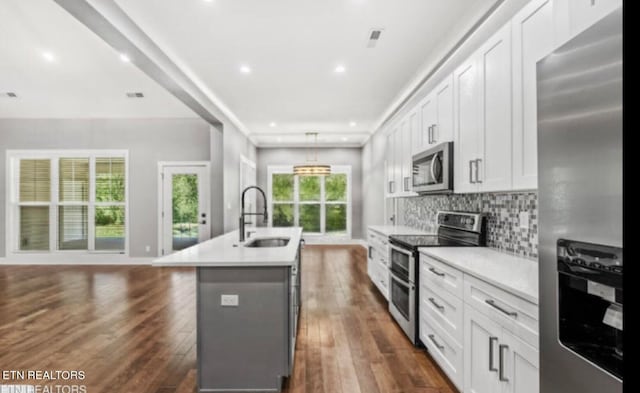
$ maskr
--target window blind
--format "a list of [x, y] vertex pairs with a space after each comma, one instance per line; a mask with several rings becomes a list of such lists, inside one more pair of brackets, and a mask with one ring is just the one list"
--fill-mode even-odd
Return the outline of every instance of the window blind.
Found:
[[59, 196], [60, 202], [88, 202], [89, 198], [89, 158], [61, 158], [59, 161]]
[[49, 159], [24, 159], [20, 161], [20, 175], [19, 198], [19, 202], [49, 202], [51, 198], [50, 192], [51, 188], [51, 164]]
[[20, 250], [24, 251], [43, 250], [49, 250], [49, 206], [20, 206]]

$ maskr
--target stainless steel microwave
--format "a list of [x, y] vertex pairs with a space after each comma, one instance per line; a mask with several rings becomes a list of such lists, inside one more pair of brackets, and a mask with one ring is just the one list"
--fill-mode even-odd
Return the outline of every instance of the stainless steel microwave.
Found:
[[413, 156], [412, 163], [412, 181], [413, 191], [420, 194], [435, 193], [449, 193], [453, 191], [453, 142], [443, 142], [424, 151]]

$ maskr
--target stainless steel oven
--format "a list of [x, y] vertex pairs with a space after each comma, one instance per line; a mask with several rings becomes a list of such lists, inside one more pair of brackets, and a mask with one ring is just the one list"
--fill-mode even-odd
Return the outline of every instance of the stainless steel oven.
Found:
[[444, 142], [413, 156], [412, 183], [413, 191], [423, 194], [428, 193], [445, 193], [453, 191], [453, 142]]
[[416, 331], [416, 321], [415, 270], [416, 266], [414, 252], [394, 245], [390, 245], [390, 263], [389, 272], [390, 276], [389, 303], [389, 311], [400, 326], [411, 340], [415, 343]]

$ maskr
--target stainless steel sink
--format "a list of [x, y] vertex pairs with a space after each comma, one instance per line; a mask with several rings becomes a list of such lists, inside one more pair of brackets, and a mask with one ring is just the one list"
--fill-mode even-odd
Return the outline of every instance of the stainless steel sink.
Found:
[[256, 238], [248, 242], [244, 247], [255, 248], [265, 248], [284, 247], [288, 245], [290, 238], [280, 237], [271, 237], [267, 238]]

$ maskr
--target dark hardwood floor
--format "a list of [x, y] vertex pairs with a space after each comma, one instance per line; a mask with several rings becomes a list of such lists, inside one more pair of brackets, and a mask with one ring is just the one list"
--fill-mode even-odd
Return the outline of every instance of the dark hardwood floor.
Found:
[[[113, 266], [23, 266], [0, 267], [0, 370], [83, 370], [86, 374], [84, 381], [30, 381], [35, 384], [54, 385], [86, 385], [86, 393], [119, 392], [154, 393], [195, 393], [195, 332], [195, 275], [193, 269]], [[387, 312], [387, 304], [367, 278], [365, 250], [358, 246], [307, 246], [303, 255], [302, 276], [303, 284], [300, 328], [293, 376], [285, 384], [284, 391], [291, 393], [376, 393], [397, 392], [450, 393], [455, 391], [427, 354], [411, 345]], [[0, 373], [0, 385], [10, 383]], [[12, 383], [26, 383], [17, 379]]]

